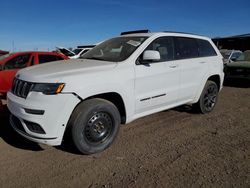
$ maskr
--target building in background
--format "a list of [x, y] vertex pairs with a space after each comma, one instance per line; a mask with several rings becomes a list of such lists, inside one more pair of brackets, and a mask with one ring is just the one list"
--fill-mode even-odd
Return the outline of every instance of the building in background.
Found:
[[245, 34], [233, 36], [225, 37], [220, 38], [220, 37], [212, 39], [218, 48], [221, 49], [238, 50], [243, 51], [250, 50], [250, 32], [249, 34]]

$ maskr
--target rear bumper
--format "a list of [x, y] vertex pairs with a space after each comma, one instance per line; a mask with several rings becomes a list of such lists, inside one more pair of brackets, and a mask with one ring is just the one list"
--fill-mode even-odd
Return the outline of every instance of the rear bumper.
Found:
[[[7, 95], [7, 104], [8, 108], [11, 113], [10, 122], [12, 126], [19, 134], [28, 139], [35, 142], [51, 145], [59, 145], [61, 144], [66, 126], [71, 114], [75, 107], [80, 101], [79, 99], [72, 94], [45, 95], [41, 94], [42, 93], [31, 92], [26, 99], [18, 97], [13, 94], [10, 91]], [[31, 112], [37, 112], [44, 112], [39, 114]]]

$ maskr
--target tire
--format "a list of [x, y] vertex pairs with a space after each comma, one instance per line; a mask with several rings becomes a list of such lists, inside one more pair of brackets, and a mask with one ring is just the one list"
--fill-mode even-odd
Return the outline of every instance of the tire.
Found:
[[216, 106], [218, 98], [218, 87], [216, 83], [214, 81], [208, 80], [205, 85], [200, 97], [199, 101], [196, 103], [194, 105], [195, 110], [196, 110], [200, 113], [206, 114], [207, 113], [211, 112], [214, 108]]
[[70, 119], [69, 124], [71, 131], [71, 136], [73, 143], [79, 151], [83, 154], [92, 154], [100, 152], [104, 150], [110, 146], [113, 142], [118, 134], [121, 121], [119, 112], [116, 106], [112, 103], [108, 101], [101, 99], [95, 98], [97, 99], [90, 99], [79, 104], [74, 111]]

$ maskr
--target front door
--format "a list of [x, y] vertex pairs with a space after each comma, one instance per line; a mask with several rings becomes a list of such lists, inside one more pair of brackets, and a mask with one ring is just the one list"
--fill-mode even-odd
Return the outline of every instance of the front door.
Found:
[[[155, 50], [159, 52], [161, 57], [160, 61], [156, 62], [150, 62], [147, 64], [136, 63], [135, 68], [136, 80], [135, 78], [136, 113], [138, 114], [154, 110], [173, 105], [176, 101], [178, 97], [179, 83], [179, 75], [180, 73], [178, 65], [174, 60], [174, 52], [173, 41], [172, 37], [160, 37], [152, 42], [145, 50]], [[142, 54], [138, 60], [140, 62], [142, 58]]]

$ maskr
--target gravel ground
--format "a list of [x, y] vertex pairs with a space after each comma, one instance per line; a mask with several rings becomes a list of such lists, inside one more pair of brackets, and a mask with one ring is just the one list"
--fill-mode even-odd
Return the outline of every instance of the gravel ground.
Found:
[[16, 134], [11, 128], [8, 122], [8, 113], [1, 112], [0, 121], [0, 168], [0, 187], [182, 187], [250, 187], [250, 84], [228, 83], [221, 92], [217, 106], [212, 113], [204, 115], [193, 113], [189, 107], [185, 106], [151, 115], [140, 119], [122, 127], [115, 143], [108, 149], [101, 153], [88, 156], [79, 154], [72, 146], [65, 144], [59, 147], [52, 147], [31, 142]]

